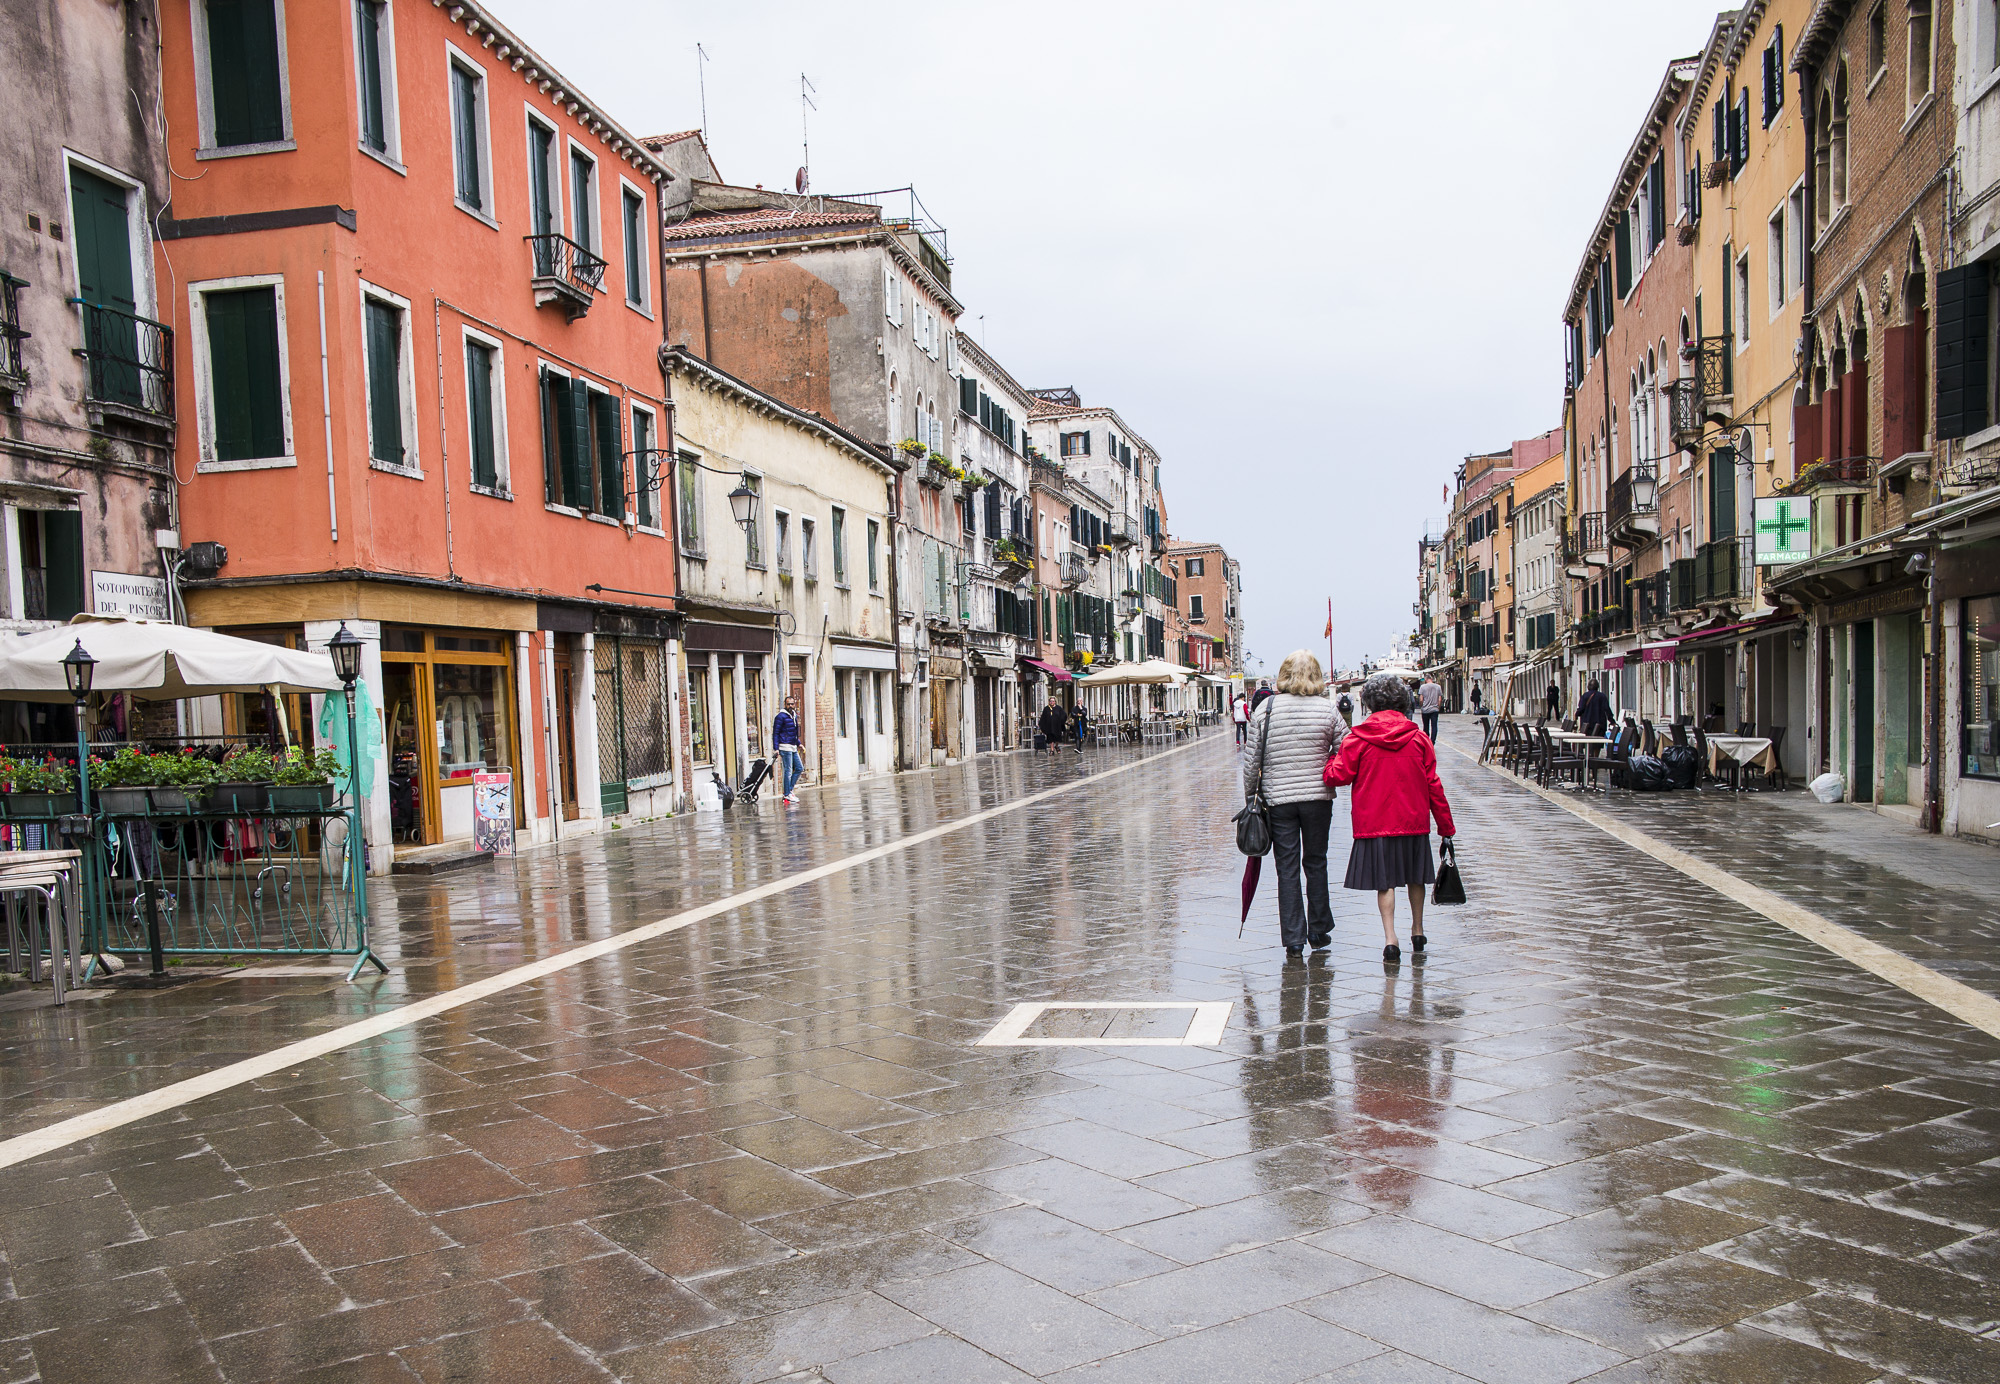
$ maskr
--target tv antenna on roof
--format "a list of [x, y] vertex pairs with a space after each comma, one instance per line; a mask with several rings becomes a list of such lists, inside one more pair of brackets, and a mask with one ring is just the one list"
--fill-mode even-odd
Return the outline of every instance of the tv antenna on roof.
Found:
[[800, 196], [808, 192], [810, 181], [809, 111], [818, 109], [811, 96], [817, 92], [803, 71], [801, 75], [802, 129], [802, 142], [803, 162], [796, 175], [795, 184]]
[[700, 93], [701, 130], [704, 146], [708, 141], [708, 130], [706, 114], [705, 89], [705, 64], [709, 59], [702, 44], [697, 42], [697, 54], [698, 85]]

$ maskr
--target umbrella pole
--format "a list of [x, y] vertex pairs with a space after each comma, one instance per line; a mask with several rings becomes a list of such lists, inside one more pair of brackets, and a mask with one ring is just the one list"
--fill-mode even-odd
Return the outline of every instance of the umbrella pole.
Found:
[[355, 685], [351, 681], [345, 688], [348, 737], [350, 750], [349, 775], [350, 814], [347, 853], [353, 884], [358, 955], [347, 977], [351, 983], [366, 964], [372, 963], [382, 973], [386, 975], [388, 968], [369, 948], [367, 929], [366, 867], [361, 827], [361, 796]]

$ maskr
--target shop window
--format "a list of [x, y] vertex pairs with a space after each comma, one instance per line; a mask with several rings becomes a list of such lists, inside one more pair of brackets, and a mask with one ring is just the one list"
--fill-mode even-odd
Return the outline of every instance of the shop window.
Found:
[[704, 657], [700, 662], [690, 662], [688, 674], [687, 688], [690, 729], [690, 753], [697, 764], [712, 765], [714, 761], [710, 733], [711, 724], [708, 667], [707, 661]]
[[664, 647], [658, 640], [631, 640], [599, 633], [594, 645], [600, 785], [616, 785], [619, 789], [651, 787], [670, 771], [670, 737]]
[[1961, 649], [1964, 776], [2000, 780], [2000, 595], [1966, 601], [1961, 626]]

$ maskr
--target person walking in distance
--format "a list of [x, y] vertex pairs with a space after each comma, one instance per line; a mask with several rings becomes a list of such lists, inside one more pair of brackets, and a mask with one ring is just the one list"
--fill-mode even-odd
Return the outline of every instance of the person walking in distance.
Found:
[[1559, 683], [1552, 677], [1548, 686], [1546, 694], [1547, 719], [1553, 721], [1560, 720], [1561, 696]]
[[1249, 713], [1249, 706], [1247, 698], [1239, 692], [1232, 700], [1232, 717], [1235, 727], [1236, 743], [1243, 746], [1246, 742]]
[[1429, 839], [1432, 818], [1445, 841], [1455, 837], [1455, 826], [1437, 771], [1434, 743], [1409, 720], [1412, 700], [1408, 687], [1394, 674], [1377, 674], [1364, 684], [1360, 698], [1366, 717], [1343, 741], [1324, 769], [1324, 782], [1331, 787], [1353, 785], [1351, 812], [1353, 843], [1344, 883], [1347, 889], [1375, 891], [1385, 939], [1384, 963], [1401, 961], [1395, 923], [1396, 891], [1407, 888], [1412, 914], [1412, 950], [1421, 954], [1427, 945], [1423, 930], [1424, 888], [1436, 879]]
[[795, 788], [804, 771], [801, 740], [796, 716], [797, 706], [795, 699], [788, 697], [774, 718], [772, 739], [782, 762], [783, 782], [782, 800], [789, 804], [796, 803]]
[[[1443, 696], [1442, 688], [1426, 674], [1417, 692], [1417, 699], [1423, 723], [1423, 733], [1434, 743], [1436, 739]], [[1364, 689], [1363, 706], [1365, 710], [1369, 709]]]
[[1089, 712], [1080, 700], [1074, 708], [1074, 730], [1077, 754], [1081, 755], [1088, 734]]
[[1266, 804], [1276, 868], [1282, 941], [1288, 957], [1299, 957], [1308, 943], [1316, 950], [1328, 947], [1333, 924], [1327, 870], [1327, 852], [1334, 794], [1323, 769], [1348, 730], [1325, 694], [1322, 667], [1313, 654], [1300, 649], [1287, 656], [1279, 668], [1275, 693], [1252, 719], [1243, 765], [1245, 795], [1261, 794]]
[[1592, 736], [1603, 736], [1611, 719], [1611, 710], [1609, 702], [1595, 678], [1588, 681], [1586, 692], [1577, 705], [1577, 715], [1579, 727], [1584, 734]]
[[1046, 750], [1054, 752], [1065, 735], [1066, 717], [1056, 696], [1052, 693], [1047, 705], [1038, 717], [1037, 728], [1045, 742]]

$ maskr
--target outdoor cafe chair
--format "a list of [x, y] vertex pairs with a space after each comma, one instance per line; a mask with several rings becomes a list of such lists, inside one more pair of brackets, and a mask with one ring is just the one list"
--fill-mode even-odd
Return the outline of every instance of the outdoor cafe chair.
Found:
[[1559, 749], [1544, 729], [1540, 734], [1542, 755], [1537, 782], [1546, 787], [1558, 775], [1572, 779], [1581, 786], [1586, 760], [1582, 754]]
[[1786, 728], [1782, 726], [1773, 726], [1769, 728], [1770, 754], [1773, 767], [1768, 773], [1759, 765], [1747, 765], [1743, 770], [1746, 780], [1754, 786], [1775, 787], [1779, 789], [1789, 788], [1788, 780], [1783, 770], [1780, 755]]
[[0, 852], [0, 896], [3, 900], [9, 968], [26, 972], [31, 983], [41, 981], [44, 936], [55, 1003], [65, 1005], [67, 990], [81, 987], [83, 976], [77, 886], [78, 854], [73, 851]]
[[1675, 745], [1684, 748], [1688, 748], [1688, 741], [1685, 723], [1677, 718], [1670, 726], [1673, 741]]
[[1658, 734], [1654, 725], [1650, 719], [1642, 719], [1641, 724], [1643, 732], [1643, 753], [1652, 757], [1657, 757], [1660, 749]]

